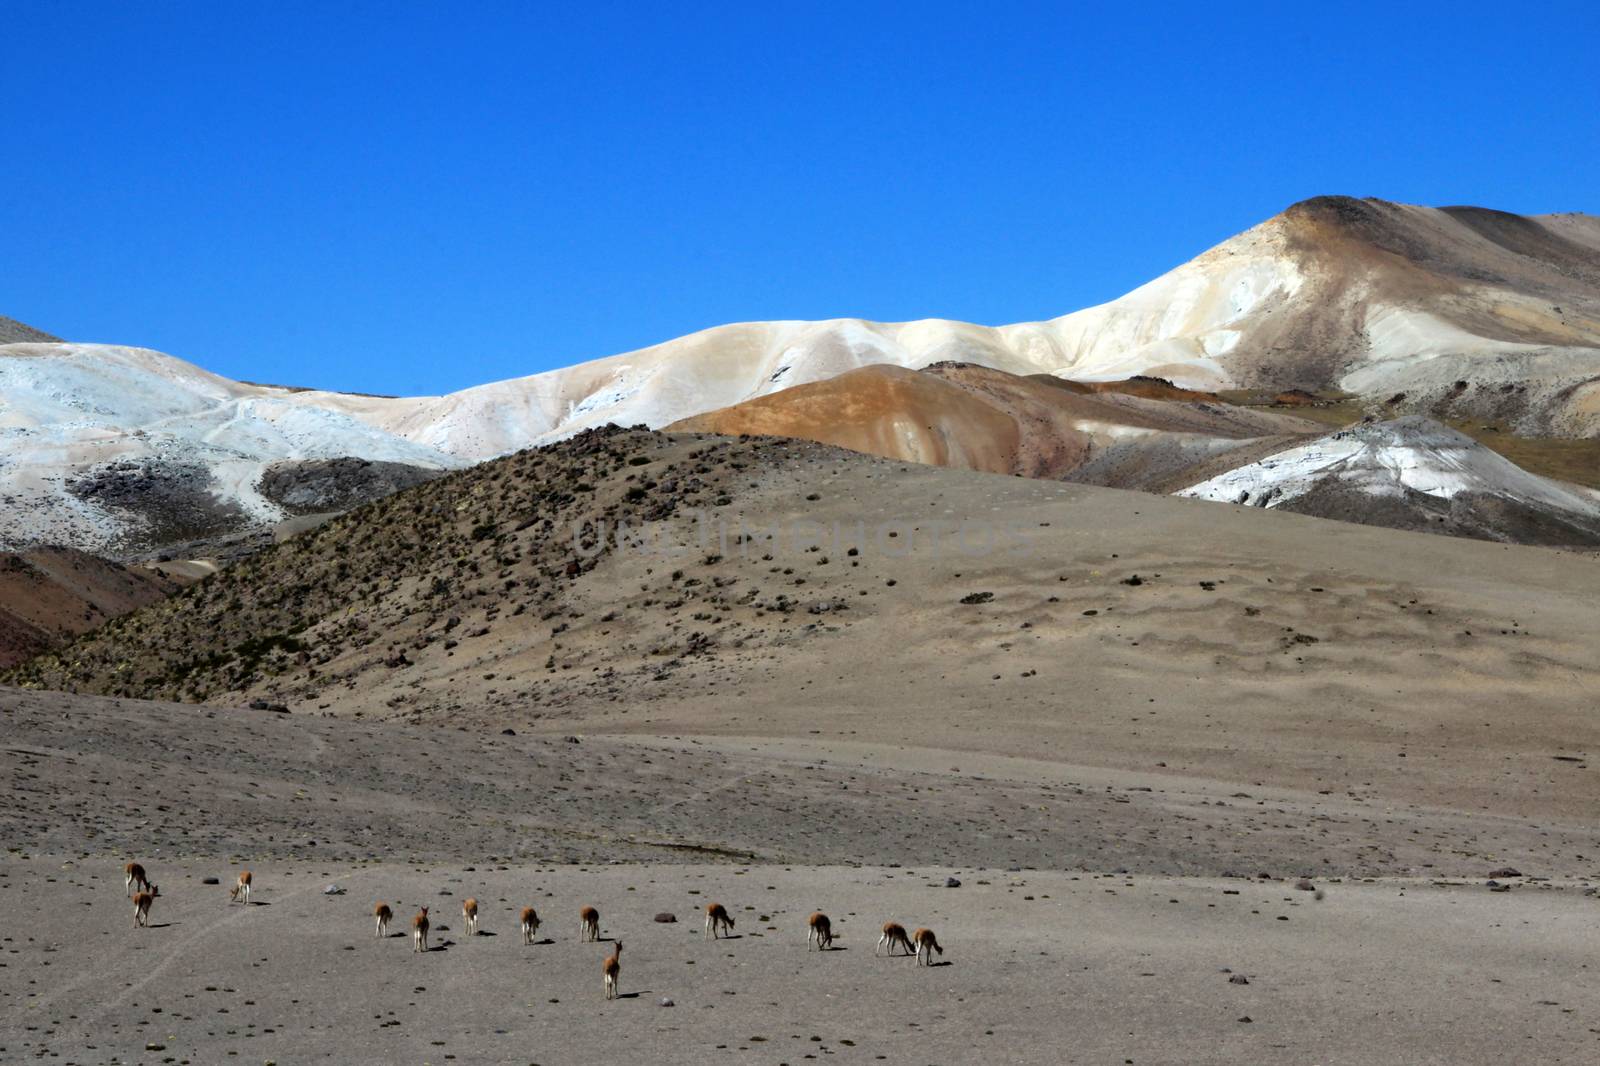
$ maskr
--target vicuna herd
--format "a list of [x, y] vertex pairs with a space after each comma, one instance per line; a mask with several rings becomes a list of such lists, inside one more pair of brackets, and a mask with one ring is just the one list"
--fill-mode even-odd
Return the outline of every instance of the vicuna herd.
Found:
[[[931, 965], [934, 953], [943, 954], [943, 949], [930, 928], [918, 928], [908, 936], [902, 924], [892, 921], [885, 924], [873, 953], [913, 955], [919, 964]], [[135, 907], [134, 927], [148, 927], [151, 906], [161, 893], [138, 862], [128, 862], [124, 868], [126, 890]], [[722, 904], [713, 902], [705, 905], [704, 938], [711, 939], [731, 935], [736, 922]], [[830, 919], [822, 912], [813, 913], [807, 918], [807, 950], [829, 951], [834, 939]], [[605, 999], [615, 999], [618, 995], [622, 942], [619, 937], [602, 965]], [[413, 952], [428, 952], [429, 908], [423, 905], [411, 920]], [[585, 905], [580, 912], [580, 942], [594, 942], [600, 939], [600, 914], [595, 907]], [[523, 945], [532, 945], [541, 921], [534, 907], [522, 908], [520, 925]], [[386, 938], [394, 912], [388, 904], [380, 901], [373, 909], [375, 938]], [[242, 871], [229, 891], [230, 900], [248, 904], [254, 877], [250, 871]], [[477, 935], [479, 906], [475, 897], [462, 900], [464, 931], [468, 937]]]

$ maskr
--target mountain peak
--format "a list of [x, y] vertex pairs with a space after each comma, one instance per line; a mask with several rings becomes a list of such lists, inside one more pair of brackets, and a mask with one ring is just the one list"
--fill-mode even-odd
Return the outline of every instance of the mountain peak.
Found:
[[43, 343], [60, 342], [60, 338], [13, 319], [0, 314], [0, 345], [15, 343]]

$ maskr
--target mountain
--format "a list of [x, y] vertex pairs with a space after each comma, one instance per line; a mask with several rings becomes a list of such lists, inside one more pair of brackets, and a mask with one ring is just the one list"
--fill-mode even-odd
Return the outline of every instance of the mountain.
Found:
[[626, 354], [426, 401], [386, 426], [455, 453], [482, 457], [609, 422], [658, 426], [879, 363], [915, 369], [946, 361], [969, 363], [1022, 376], [1040, 374], [1089, 382], [1153, 375], [1190, 389], [1346, 390], [1375, 403], [1399, 398], [1399, 409], [1491, 417], [1533, 434], [1600, 434], [1600, 218], [1578, 214], [1521, 216], [1476, 208], [1431, 208], [1338, 196], [1302, 202], [1116, 300], [1052, 320], [993, 328], [937, 319], [890, 324], [856, 320], [748, 323], [719, 327]]
[[[105, 345], [19, 343], [0, 347], [0, 503], [0, 548], [52, 543], [131, 556], [172, 545], [236, 536], [305, 513], [305, 501], [329, 494], [329, 509], [340, 509], [442, 470], [462, 466], [466, 461], [374, 426], [343, 411], [337, 394], [310, 401], [304, 392], [235, 382], [159, 352]], [[386, 464], [365, 472], [341, 471], [342, 491], [332, 491], [327, 461]], [[322, 487], [307, 494], [295, 487], [297, 470]]]
[[0, 667], [13, 665], [62, 644], [68, 638], [90, 631], [109, 619], [164, 599], [187, 583], [150, 569], [122, 565], [68, 549], [48, 548], [21, 553], [0, 553]]
[[[660, 427], [870, 367], [918, 369], [953, 361], [1018, 377], [1097, 382], [1155, 376], [1186, 390], [1342, 391], [1391, 414], [1418, 412], [1495, 421], [1526, 435], [1600, 436], [1600, 219], [1585, 215], [1520, 216], [1474, 208], [1430, 208], [1338, 196], [1304, 201], [1116, 300], [1045, 322], [989, 327], [942, 320], [887, 324], [850, 319], [731, 324], [621, 355], [437, 397], [395, 398], [270, 387], [231, 381], [160, 353], [114, 346], [29, 342], [0, 345], [1, 547], [52, 541], [128, 554], [267, 526], [289, 513], [259, 488], [266, 466], [279, 461], [359, 459], [437, 472], [613, 423]], [[961, 444], [985, 470], [1022, 445], [1003, 440], [976, 446], [965, 430]], [[937, 405], [955, 397], [921, 381], [918, 401], [899, 386], [901, 401]], [[879, 371], [847, 382], [883, 394], [889, 376]], [[842, 425], [816, 435], [841, 440], [866, 430]], [[933, 454], [942, 446], [929, 440], [903, 446]], [[1066, 439], [1044, 448], [1071, 453], [1078, 445]]]
[[890, 365], [871, 366], [673, 423], [671, 430], [803, 438], [888, 458], [998, 473], [1158, 490], [1196, 468], [1247, 461], [1259, 453], [1324, 431], [1319, 424], [1276, 411], [1231, 405], [1212, 394], [1181, 390], [1157, 379], [1085, 384], [1043, 375], [1019, 376], [970, 364], [938, 363], [917, 372]]
[[1273, 453], [1180, 490], [1178, 495], [1296, 512], [1370, 524], [1519, 543], [1557, 546], [1600, 545], [1600, 492], [1532, 475], [1469, 437], [1419, 415], [1389, 421], [1364, 423]]
[[24, 342], [55, 342], [61, 339], [26, 324], [0, 314], [0, 345]]
[[[1393, 781], [1498, 809], [1521, 802], [1503, 777], [1506, 750], [1529, 775], [1571, 774], [1548, 756], [1576, 752], [1592, 709], [1590, 624], [1600, 579], [1589, 556], [1316, 520], [1298, 514], [884, 460], [806, 442], [610, 430], [458, 471], [326, 522], [12, 672], [5, 682], [112, 695], [204, 700], [219, 708], [257, 701], [293, 711], [519, 733], [786, 736], [881, 744], [885, 756], [920, 767], [917, 744], [1341, 793]], [[1538, 802], [1581, 804], [1564, 777], [1539, 791]], [[1324, 755], [1329, 736], [1346, 737], [1361, 758]], [[1482, 758], [1433, 759], [1456, 739]], [[972, 766], [943, 752], [926, 766]], [[1310, 830], [1299, 853], [1320, 854]]]

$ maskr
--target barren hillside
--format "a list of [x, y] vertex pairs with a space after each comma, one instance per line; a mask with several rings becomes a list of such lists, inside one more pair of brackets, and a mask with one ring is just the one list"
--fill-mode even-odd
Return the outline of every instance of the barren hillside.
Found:
[[152, 569], [129, 567], [69, 549], [47, 548], [21, 553], [0, 553], [0, 667], [10, 666], [46, 651], [113, 618], [172, 595], [186, 584]]
[[939, 363], [918, 372], [888, 365], [867, 367], [678, 422], [669, 428], [676, 431], [785, 436], [817, 441], [887, 458], [966, 469], [1128, 487], [1157, 487], [1201, 464], [1246, 462], [1260, 451], [1320, 432], [1319, 425], [1285, 414], [1227, 404], [1213, 395], [1178, 389], [1156, 379], [1086, 384], [1041, 375], [1019, 376], [971, 364]]
[[[468, 725], [512, 720], [547, 729], [792, 735], [799, 726], [889, 744], [927, 735], [943, 746], [1133, 768], [1163, 763], [1174, 773], [1358, 791], [1372, 784], [1413, 798], [1566, 813], [1589, 801], [1589, 788], [1550, 757], [1584, 753], [1591, 739], [1592, 604], [1600, 586], [1590, 557], [1353, 526], [1267, 510], [889, 462], [806, 443], [609, 431], [460, 472], [351, 513], [236, 566], [11, 675], [27, 685], [189, 700], [257, 700], [298, 711]], [[1507, 755], [1560, 786], [1507, 788]]]

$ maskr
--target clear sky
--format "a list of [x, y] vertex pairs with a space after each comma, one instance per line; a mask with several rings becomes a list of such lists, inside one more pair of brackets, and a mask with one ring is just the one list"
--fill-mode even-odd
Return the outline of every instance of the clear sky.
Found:
[[736, 4], [54, 3], [13, 0], [0, 16], [0, 311], [71, 339], [153, 346], [236, 378], [376, 392], [433, 393], [620, 352], [727, 321], [855, 316], [894, 321], [935, 315], [992, 324], [1052, 317], [1118, 295], [1299, 199], [1325, 192], [1532, 212], [1600, 209], [1600, 4], [1113, 4]]

